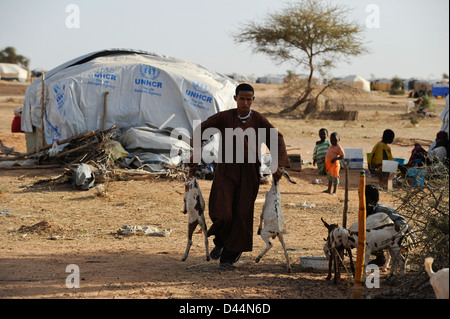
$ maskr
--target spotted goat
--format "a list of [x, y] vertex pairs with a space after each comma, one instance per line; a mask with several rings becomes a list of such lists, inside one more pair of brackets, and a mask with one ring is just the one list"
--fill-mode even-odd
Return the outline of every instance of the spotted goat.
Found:
[[[260, 223], [258, 229], [258, 235], [260, 235], [266, 244], [265, 248], [258, 256], [255, 261], [257, 264], [261, 259], [273, 245], [270, 240], [278, 237], [282, 245], [287, 264], [287, 269], [290, 273], [291, 267], [289, 257], [283, 236], [286, 232], [284, 228], [285, 224], [285, 219], [281, 207], [281, 196], [279, 188], [279, 181], [273, 180], [271, 189], [267, 192], [260, 219]], [[286, 177], [291, 183], [296, 184], [296, 182], [292, 180], [287, 172], [282, 168], [282, 176]]]
[[184, 254], [181, 260], [184, 261], [187, 259], [189, 252], [193, 242], [192, 241], [193, 234], [197, 226], [199, 224], [201, 228], [204, 235], [206, 255], [206, 260], [210, 261], [209, 248], [207, 234], [207, 227], [204, 214], [205, 206], [205, 202], [201, 192], [197, 178], [195, 177], [194, 170], [190, 169], [185, 181], [184, 204], [183, 213], [188, 215], [188, 236], [187, 246]]

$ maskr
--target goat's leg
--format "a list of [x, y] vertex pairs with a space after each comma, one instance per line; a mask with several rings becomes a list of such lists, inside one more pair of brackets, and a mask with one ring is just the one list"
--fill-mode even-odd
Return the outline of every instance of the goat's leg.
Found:
[[351, 249], [348, 248], [346, 249], [349, 256], [350, 262], [351, 272], [352, 270], [353, 278], [355, 275], [355, 270], [352, 258], [352, 254]]
[[273, 234], [263, 229], [261, 232], [261, 236], [267, 246], [266, 247], [258, 256], [255, 261], [257, 263], [258, 263], [268, 250], [272, 248], [273, 244], [270, 242], [270, 238], [273, 237]]
[[204, 215], [201, 215], [199, 224], [200, 224], [202, 230], [204, 235], [205, 242], [206, 256], [206, 260], [209, 261], [210, 261], [209, 248], [209, 244], [207, 232], [207, 228]]
[[187, 259], [192, 243], [192, 236], [195, 229], [198, 224], [198, 222], [197, 220], [191, 223], [188, 223], [188, 237], [187, 246], [184, 254], [181, 260], [181, 261], [185, 261]]
[[386, 257], [386, 260], [383, 266], [382, 267], [383, 271], [387, 271], [387, 269], [388, 269], [392, 258], [391, 257], [391, 252], [389, 249]]
[[259, 226], [257, 232], [258, 235], [262, 235], [261, 234], [263, 223], [263, 216], [264, 212], [262, 212], [260, 216], [260, 221]]
[[334, 256], [334, 282], [336, 285], [338, 278], [340, 281], [340, 267], [341, 263], [339, 258], [341, 254], [340, 251], [335, 251]]
[[327, 282], [329, 280], [331, 280], [331, 270], [333, 266], [334, 256], [334, 248], [331, 248], [329, 251], [329, 257], [328, 255], [329, 260], [328, 267], [328, 276], [326, 278]]
[[278, 237], [282, 245], [287, 264], [287, 268], [288, 272], [291, 272], [291, 268], [289, 256], [287, 251], [283, 235], [282, 234], [278, 234]]

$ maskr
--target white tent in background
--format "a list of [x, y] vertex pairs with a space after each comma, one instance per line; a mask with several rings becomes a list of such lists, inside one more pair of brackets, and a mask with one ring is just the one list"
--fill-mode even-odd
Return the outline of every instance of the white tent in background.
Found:
[[338, 82], [343, 83], [352, 87], [355, 88], [362, 90], [366, 92], [370, 92], [370, 82], [367, 80], [358, 75], [351, 75], [344, 78], [339, 79]]
[[284, 76], [283, 76], [271, 74], [261, 77], [260, 76], [257, 80], [257, 83], [276, 84], [283, 84], [284, 82]]
[[[138, 50], [118, 49], [111, 49], [91, 53], [72, 60], [45, 73], [45, 94], [44, 116], [41, 120], [41, 99], [42, 77], [35, 80], [27, 89], [22, 116], [22, 130], [26, 132], [27, 144], [39, 143], [38, 134], [44, 132], [47, 145], [59, 140], [63, 140], [86, 132], [109, 128], [116, 124], [123, 132], [121, 142], [126, 149], [145, 149], [159, 158], [148, 161], [161, 162], [161, 155], [168, 157], [173, 145], [178, 145], [180, 141], [170, 138], [170, 132], [175, 128], [183, 131], [184, 136], [191, 136], [195, 120], [202, 121], [217, 112], [236, 107], [233, 98], [237, 84], [234, 80], [196, 64], [165, 56]], [[33, 149], [40, 146], [33, 144]]]
[[21, 82], [26, 82], [28, 77], [28, 71], [25, 69], [16, 64], [8, 63], [0, 63], [0, 79], [5, 80], [15, 80]]

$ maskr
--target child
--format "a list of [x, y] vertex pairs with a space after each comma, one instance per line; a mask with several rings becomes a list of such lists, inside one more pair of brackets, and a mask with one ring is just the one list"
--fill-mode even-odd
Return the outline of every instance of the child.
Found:
[[[326, 170], [328, 177], [329, 182], [328, 185], [328, 190], [324, 191], [325, 193], [329, 193], [333, 195], [336, 195], [337, 188], [339, 183], [340, 174], [340, 160], [343, 160], [345, 156], [344, 150], [338, 143], [340, 139], [339, 133], [335, 132], [330, 135], [330, 139], [331, 145], [328, 149], [325, 159], [325, 164]], [[334, 184], [333, 193], [331, 193], [331, 188]]]
[[313, 165], [317, 165], [319, 175], [326, 175], [325, 162], [325, 157], [328, 149], [330, 145], [330, 142], [326, 139], [328, 136], [328, 130], [324, 128], [323, 128], [319, 130], [319, 133], [320, 141], [317, 141], [314, 149], [313, 156]]
[[11, 131], [12, 133], [16, 133], [23, 132], [21, 129], [21, 120], [22, 108], [23, 107], [19, 106], [14, 110], [14, 118], [11, 125]]

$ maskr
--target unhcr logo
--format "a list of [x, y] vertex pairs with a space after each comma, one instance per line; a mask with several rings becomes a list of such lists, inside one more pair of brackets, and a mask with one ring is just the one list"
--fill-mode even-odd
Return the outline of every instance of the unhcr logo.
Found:
[[67, 96], [65, 92], [66, 86], [64, 85], [60, 86], [62, 85], [58, 82], [53, 86], [53, 90], [55, 97], [55, 99], [58, 105], [58, 109], [60, 109], [64, 106], [66, 99], [67, 101]]
[[190, 99], [184, 99], [186, 102], [194, 106], [202, 108], [207, 109], [204, 104], [206, 103], [211, 104], [213, 103], [213, 99], [206, 84], [199, 82], [192, 82], [192, 89], [186, 89], [185, 91], [185, 95]]
[[140, 68], [140, 73], [144, 78], [149, 79], [154, 81], [155, 80], [160, 76], [160, 71], [159, 69], [152, 66], [146, 65], [141, 65]]
[[113, 81], [117, 81], [117, 75], [112, 73], [112, 69], [110, 68], [99, 68], [92, 73], [87, 76], [90, 78], [101, 80], [104, 80], [109, 81], [109, 80]]

